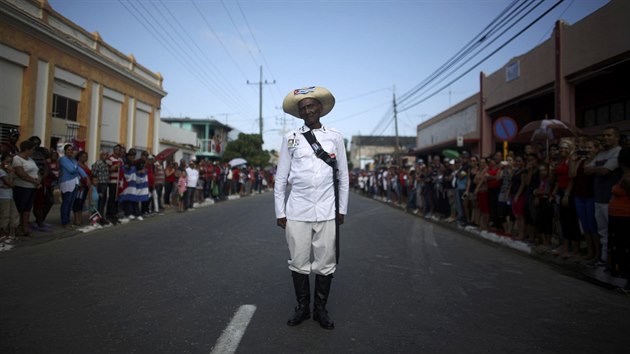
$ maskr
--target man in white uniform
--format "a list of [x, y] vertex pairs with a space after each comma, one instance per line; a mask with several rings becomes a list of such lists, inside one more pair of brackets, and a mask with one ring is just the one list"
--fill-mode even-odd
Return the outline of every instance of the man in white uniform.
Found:
[[[289, 268], [292, 273], [294, 288], [298, 304], [292, 317], [286, 323], [291, 326], [299, 325], [303, 320], [310, 318], [310, 295], [309, 276], [311, 272], [316, 274], [315, 283], [313, 317], [324, 329], [334, 329], [334, 322], [329, 318], [326, 308], [332, 278], [336, 268], [336, 223], [342, 225], [347, 209], [349, 186], [349, 178], [346, 154], [343, 136], [337, 131], [322, 125], [319, 120], [333, 109], [335, 99], [326, 88], [313, 86], [292, 91], [284, 99], [283, 108], [286, 113], [304, 120], [304, 126], [284, 136], [282, 143], [275, 181], [275, 211], [278, 225], [286, 230], [286, 237], [290, 253]], [[335, 216], [335, 195], [333, 179], [333, 168], [316, 155], [304, 134], [313, 134], [325, 152], [336, 161], [338, 184], [338, 198], [339, 212]], [[287, 199], [287, 184], [292, 185]]]

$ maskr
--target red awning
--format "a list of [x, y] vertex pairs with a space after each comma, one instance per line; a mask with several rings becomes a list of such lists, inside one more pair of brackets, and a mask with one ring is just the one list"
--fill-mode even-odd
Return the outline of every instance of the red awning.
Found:
[[174, 148], [167, 148], [158, 154], [156, 158], [159, 160], [166, 160], [176, 152], [180, 149]]

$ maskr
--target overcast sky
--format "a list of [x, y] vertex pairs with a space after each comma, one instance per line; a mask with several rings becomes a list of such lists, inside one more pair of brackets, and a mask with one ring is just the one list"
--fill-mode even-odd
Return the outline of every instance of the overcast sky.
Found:
[[[133, 54], [140, 64], [164, 76], [164, 88], [168, 93], [162, 103], [162, 116], [201, 118], [212, 117], [245, 133], [258, 133], [259, 97], [259, 66], [263, 66], [263, 81], [270, 83], [263, 86], [263, 116], [265, 149], [279, 149], [280, 131], [300, 127], [303, 121], [284, 114], [280, 108], [285, 95], [296, 88], [314, 85], [327, 87], [337, 98], [336, 108], [322, 120], [325, 125], [338, 129], [349, 139], [354, 135], [394, 135], [392, 100], [394, 91], [399, 98], [413, 89], [466, 45], [511, 4], [513, 0], [432, 0], [428, 1], [380, 0], [313, 1], [287, 0], [137, 0], [132, 2], [119, 0], [48, 0], [54, 9], [90, 32], [98, 31], [105, 41], [125, 54]], [[485, 49], [449, 77], [422, 90], [401, 104], [398, 124], [400, 136], [414, 136], [419, 123], [477, 92], [480, 71], [492, 74], [512, 58], [527, 52], [549, 38], [555, 21], [559, 19], [574, 23], [606, 4], [606, 0], [566, 0], [489, 59], [442, 91], [437, 90], [472, 66], [558, 2], [546, 0], [519, 22], [512, 20], [495, 32], [496, 41]], [[523, 12], [541, 1], [520, 1]]]

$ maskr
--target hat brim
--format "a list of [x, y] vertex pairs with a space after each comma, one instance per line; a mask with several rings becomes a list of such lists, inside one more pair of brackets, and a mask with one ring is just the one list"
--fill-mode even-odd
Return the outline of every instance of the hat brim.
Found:
[[283, 108], [284, 112], [293, 116], [301, 119], [298, 106], [299, 102], [307, 98], [313, 98], [322, 104], [322, 111], [320, 117], [327, 115], [333, 108], [335, 104], [335, 99], [331, 92], [325, 88], [317, 86], [312, 86], [310, 87], [306, 87], [294, 90], [286, 96], [283, 102]]

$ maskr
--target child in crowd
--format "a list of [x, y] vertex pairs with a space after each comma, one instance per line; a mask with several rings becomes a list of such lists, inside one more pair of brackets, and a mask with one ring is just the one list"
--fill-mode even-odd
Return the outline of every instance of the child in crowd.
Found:
[[0, 167], [0, 242], [11, 243], [15, 242], [16, 230], [20, 221], [18, 212], [13, 199], [13, 181], [14, 175], [12, 165], [13, 157], [8, 154], [2, 156]]
[[187, 187], [187, 179], [186, 172], [184, 171], [180, 171], [180, 173], [177, 185], [178, 191], [178, 202], [179, 200], [178, 208], [178, 212], [183, 212], [184, 210], [184, 194], [186, 193]]
[[90, 224], [93, 226], [98, 225], [102, 217], [98, 211], [99, 200], [105, 197], [99, 193], [98, 187], [99, 179], [97, 175], [92, 175], [90, 189], [87, 198], [88, 208], [88, 212], [90, 219]]

